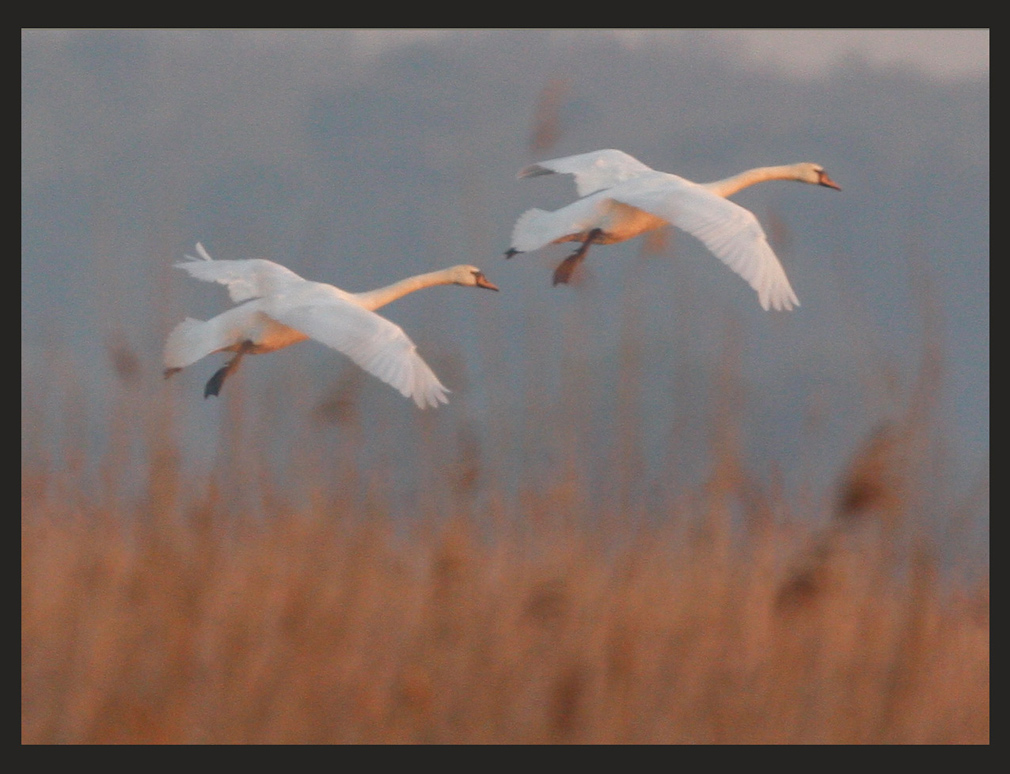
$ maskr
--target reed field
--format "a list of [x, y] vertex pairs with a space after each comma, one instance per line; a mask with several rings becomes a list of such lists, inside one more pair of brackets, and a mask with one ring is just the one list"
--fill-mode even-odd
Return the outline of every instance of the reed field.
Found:
[[[450, 461], [430, 463], [407, 520], [383, 496], [385, 471], [355, 463], [352, 450], [368, 444], [353, 392], [316, 409], [337, 416], [343, 441], [321, 465], [314, 451], [293, 454], [299, 476], [269, 475], [266, 446], [241, 407], [251, 401], [236, 382], [223, 406], [235, 426], [225, 441], [244, 448], [198, 478], [185, 471], [166, 411], [152, 408], [151, 421], [120, 433], [91, 477], [83, 472], [87, 451], [69, 433], [60, 465], [28, 453], [22, 461], [22, 743], [337, 744], [972, 744], [989, 742], [989, 587], [987, 562], [958, 563], [956, 542], [989, 485], [951, 507], [939, 529], [924, 529], [919, 518], [930, 447], [914, 394], [906, 411], [871, 431], [834, 475], [822, 514], [808, 513], [786, 493], [756, 480], [733, 440], [734, 412], [713, 413], [710, 470], [689, 492], [673, 486], [648, 498], [621, 496], [622, 484], [641, 472], [612, 466], [611, 497], [589, 496], [576, 459], [510, 495], [489, 470], [494, 455], [458, 428]], [[458, 422], [444, 409], [420, 414], [418, 446], [432, 460], [443, 439], [434, 428]], [[138, 492], [109, 497], [127, 457], [146, 462], [147, 480]], [[642, 420], [615, 442], [631, 467]], [[124, 388], [123, 405], [150, 400]]]
[[[957, 87], [853, 60], [817, 81], [740, 70], [707, 30], [628, 48], [607, 31], [441, 30], [455, 40], [401, 48], [359, 59], [357, 31], [22, 31], [21, 744], [989, 744], [988, 434], [973, 426], [988, 420], [988, 78]], [[760, 164], [823, 161], [846, 193], [770, 188], [745, 195], [803, 301], [802, 311], [764, 313], [748, 286], [692, 239], [668, 227], [628, 243], [595, 246], [569, 287], [551, 287], [550, 276], [569, 249], [555, 243], [505, 261], [513, 222], [530, 207], [556, 209], [573, 200], [566, 174], [520, 183], [515, 174], [531, 162], [610, 146], [662, 167], [708, 181]], [[388, 309], [450, 392], [448, 405], [425, 411], [318, 341], [246, 360], [217, 398], [203, 399], [204, 382], [225, 360], [217, 353], [163, 380], [165, 336], [187, 315], [207, 319], [226, 309], [225, 288], [185, 280], [173, 265], [200, 240], [217, 259], [265, 257], [354, 292], [457, 263], [476, 263], [502, 293], [427, 288]]]

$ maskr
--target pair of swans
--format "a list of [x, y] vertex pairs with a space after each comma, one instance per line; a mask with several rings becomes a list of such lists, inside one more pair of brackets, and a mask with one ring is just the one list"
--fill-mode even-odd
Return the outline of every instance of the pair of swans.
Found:
[[[447, 390], [416, 351], [416, 346], [401, 328], [374, 310], [419, 289], [450, 284], [498, 291], [476, 266], [460, 265], [411, 277], [372, 291], [353, 294], [328, 284], [309, 281], [277, 263], [265, 259], [213, 260], [198, 242], [197, 256], [176, 265], [198, 279], [225, 284], [235, 307], [205, 322], [188, 317], [170, 332], [164, 351], [165, 378], [215, 352], [234, 352], [234, 357], [207, 381], [204, 396], [218, 395], [226, 378], [233, 373], [245, 355], [271, 352], [311, 338], [343, 353], [364, 369], [424, 408], [447, 402]], [[701, 184], [651, 168], [620, 150], [608, 149], [536, 163], [519, 171], [518, 178], [557, 173], [572, 174], [580, 199], [554, 212], [531, 208], [516, 220], [507, 257], [564, 241], [581, 243], [554, 271], [553, 284], [566, 284], [593, 244], [620, 243], [669, 224], [689, 232], [754, 288], [763, 309], [789, 310], [800, 304], [755, 215], [725, 198], [746, 187], [769, 180], [793, 180], [840, 190], [820, 165], [809, 163], [755, 168], [722, 180]]]

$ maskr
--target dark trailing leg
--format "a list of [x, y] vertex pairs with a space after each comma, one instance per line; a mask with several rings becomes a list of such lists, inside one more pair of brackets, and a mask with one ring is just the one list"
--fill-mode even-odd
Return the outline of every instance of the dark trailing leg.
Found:
[[556, 269], [553, 276], [553, 285], [564, 284], [568, 283], [574, 271], [585, 257], [591, 244], [603, 233], [601, 229], [596, 228], [591, 230], [586, 238], [578, 249], [564, 260]]
[[248, 352], [252, 350], [253, 344], [248, 340], [243, 342], [236, 355], [224, 366], [219, 369], [208, 381], [205, 387], [204, 395], [205, 399], [211, 396], [218, 396], [225, 380], [230, 374], [236, 370], [243, 356]]
[[204, 395], [205, 399], [210, 396], [218, 396], [224, 381], [229, 372], [230, 362], [219, 369], [208, 381], [205, 387]]

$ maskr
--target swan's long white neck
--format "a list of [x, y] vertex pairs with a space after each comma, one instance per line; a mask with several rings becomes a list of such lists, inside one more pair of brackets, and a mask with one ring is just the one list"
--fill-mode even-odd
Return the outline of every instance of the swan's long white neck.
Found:
[[783, 165], [754, 168], [721, 180], [702, 184], [703, 187], [722, 197], [728, 197], [745, 188], [761, 182], [772, 180], [796, 180], [798, 176], [794, 165]]
[[355, 299], [365, 308], [373, 311], [404, 296], [421, 289], [439, 285], [453, 284], [455, 280], [450, 275], [449, 270], [441, 270], [406, 278], [384, 287], [369, 291], [354, 294]]

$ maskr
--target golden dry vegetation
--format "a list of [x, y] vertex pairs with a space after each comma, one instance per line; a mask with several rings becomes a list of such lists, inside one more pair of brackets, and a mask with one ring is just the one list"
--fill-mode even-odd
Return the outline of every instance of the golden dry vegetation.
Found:
[[145, 496], [114, 507], [66, 489], [68, 474], [22, 465], [22, 743], [987, 743], [989, 738], [989, 570], [979, 577], [941, 571], [936, 549], [907, 512], [910, 436], [899, 422], [872, 435], [838, 476], [833, 516], [820, 524], [785, 518], [775, 498], [748, 485], [727, 450], [702, 490], [646, 520], [616, 512], [572, 519], [563, 485], [529, 494], [523, 521], [500, 518], [493, 496], [477, 507], [462, 494], [459, 475], [438, 485], [458, 495], [418, 504], [419, 517], [404, 525], [377, 506], [330, 497], [291, 507], [282, 491], [265, 490], [265, 516], [242, 515], [222, 486], [183, 488], [173, 452], [153, 443], [154, 471]]

